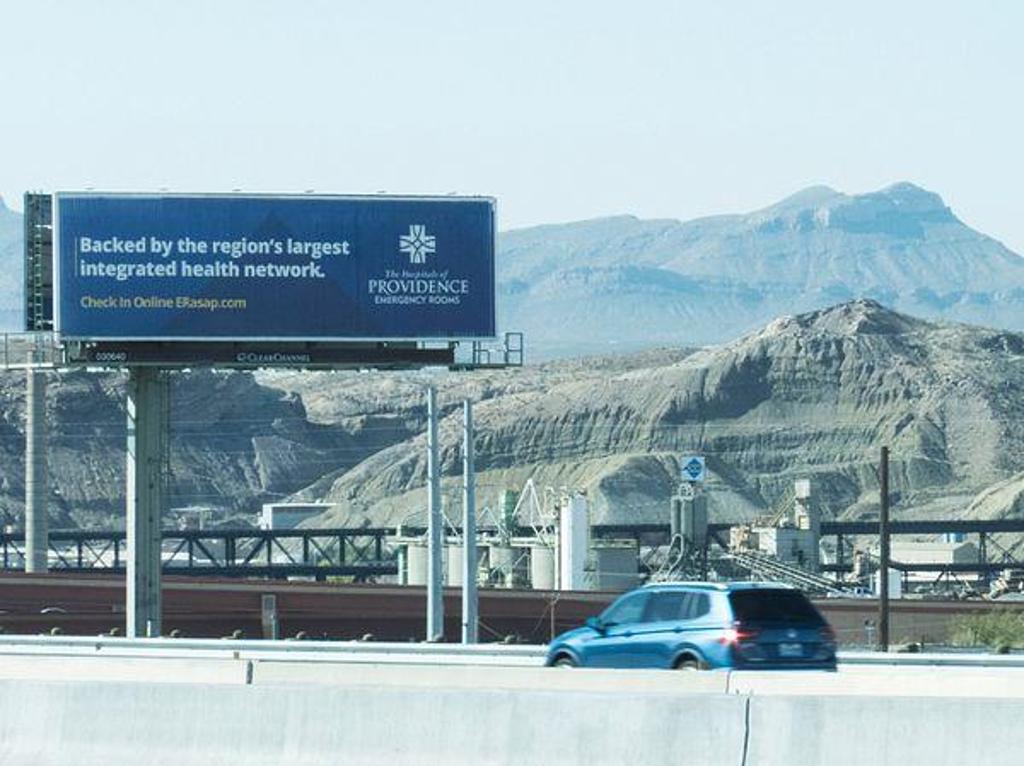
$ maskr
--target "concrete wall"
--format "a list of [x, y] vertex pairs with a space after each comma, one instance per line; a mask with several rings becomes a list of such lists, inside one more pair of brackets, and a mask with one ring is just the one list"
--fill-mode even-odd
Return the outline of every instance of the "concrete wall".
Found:
[[744, 699], [736, 696], [651, 693], [570, 692], [440, 689], [412, 691], [401, 687], [266, 686], [0, 681], [0, 762], [12, 764], [95, 766], [115, 763], [178, 766], [243, 763], [249, 765], [383, 764], [596, 764], [657, 763], [736, 764], [742, 762]]
[[924, 698], [855, 696], [787, 696], [755, 695], [750, 698], [749, 746], [745, 764], [827, 764], [831, 766], [878, 764], [917, 766], [980, 764], [987, 766], [1020, 765], [1024, 738], [1019, 722], [1024, 710], [1024, 701], [987, 698], [969, 700], [947, 697]]
[[1018, 723], [1024, 713], [1024, 668], [865, 668], [839, 673], [676, 673], [660, 671], [572, 671], [538, 668], [414, 665], [207, 658], [13, 657], [0, 657], [0, 764], [132, 764], [188, 766], [195, 764], [435, 764], [690, 764], [897, 764], [901, 766], [984, 763], [988, 766], [1021, 763], [1024, 735]]

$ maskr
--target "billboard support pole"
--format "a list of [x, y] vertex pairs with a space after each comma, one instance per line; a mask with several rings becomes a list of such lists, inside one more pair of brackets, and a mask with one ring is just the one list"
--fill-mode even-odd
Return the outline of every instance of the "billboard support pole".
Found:
[[428, 551], [429, 565], [427, 588], [427, 615], [426, 638], [427, 642], [438, 642], [444, 639], [444, 610], [442, 584], [442, 567], [443, 525], [440, 490], [440, 472], [438, 442], [438, 418], [435, 386], [431, 385], [427, 387], [427, 411], [428, 417], [427, 436], [428, 510]]
[[166, 372], [157, 368], [130, 367], [127, 391], [127, 536], [129, 547], [127, 567], [126, 620], [127, 635], [131, 638], [160, 636], [161, 630], [161, 512], [165, 503], [165, 473], [163, 469], [167, 438], [169, 390]]
[[474, 433], [472, 415], [472, 403], [469, 399], [464, 401], [463, 493], [463, 543], [462, 644], [473, 644], [478, 642], [477, 544], [475, 490], [474, 445]]
[[25, 542], [24, 569], [26, 573], [42, 573], [48, 570], [48, 489], [46, 465], [45, 420], [45, 406], [47, 383], [45, 374], [31, 365], [36, 359], [36, 351], [29, 351], [29, 364], [26, 375], [25, 483]]

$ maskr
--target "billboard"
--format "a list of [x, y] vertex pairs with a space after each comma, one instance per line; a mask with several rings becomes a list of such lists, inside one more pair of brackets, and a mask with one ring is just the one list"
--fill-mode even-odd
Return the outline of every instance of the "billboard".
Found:
[[89, 341], [304, 341], [476, 339], [495, 336], [495, 200], [481, 197], [409, 197], [377, 196], [121, 194], [65, 192], [54, 195], [56, 330], [62, 339]]

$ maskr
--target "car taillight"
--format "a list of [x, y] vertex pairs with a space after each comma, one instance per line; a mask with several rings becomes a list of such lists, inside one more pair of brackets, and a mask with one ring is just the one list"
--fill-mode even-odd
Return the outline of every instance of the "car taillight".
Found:
[[820, 640], [824, 643], [835, 644], [837, 640], [835, 631], [830, 625], [826, 625], [819, 629]]
[[740, 623], [736, 622], [731, 627], [724, 630], [722, 637], [718, 640], [724, 645], [737, 644], [755, 639], [760, 634], [759, 630], [744, 627]]

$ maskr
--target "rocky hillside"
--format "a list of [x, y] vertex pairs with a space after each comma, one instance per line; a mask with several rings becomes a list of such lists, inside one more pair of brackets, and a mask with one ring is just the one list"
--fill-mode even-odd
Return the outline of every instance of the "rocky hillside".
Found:
[[[310, 420], [299, 396], [262, 386], [246, 373], [177, 373], [172, 376], [170, 480], [170, 507], [201, 506], [217, 509], [220, 518], [241, 514], [252, 515], [263, 501], [277, 501], [326, 473], [352, 467], [385, 446], [412, 436], [420, 425], [389, 415], [359, 414], [334, 418], [329, 424]], [[53, 490], [50, 511], [54, 526], [118, 527], [124, 524], [125, 444], [124, 375], [81, 373], [49, 375], [47, 406], [50, 484]], [[0, 381], [0, 504], [0, 523], [18, 523], [23, 512], [24, 486], [24, 374], [6, 373]]]
[[1024, 331], [1024, 258], [961, 222], [938, 195], [904, 182], [871, 194], [846, 195], [825, 187], [812, 187], [765, 209], [742, 215], [725, 215], [691, 221], [641, 220], [626, 216], [512, 231], [500, 237], [499, 266], [503, 327], [526, 330], [529, 350], [543, 356], [590, 349], [631, 348], [656, 344], [697, 345], [727, 341], [764, 324], [780, 314], [814, 310], [862, 296], [914, 315]]
[[[259, 374], [195, 372], [172, 374], [170, 482], [170, 508], [198, 506], [216, 509], [219, 517], [253, 517], [262, 502], [279, 501], [325, 478], [341, 475], [387, 447], [405, 442], [425, 429], [424, 379], [417, 375], [342, 373], [311, 374], [264, 372]], [[48, 375], [47, 414], [52, 523], [56, 527], [116, 527], [124, 524], [125, 377], [121, 375], [79, 372]], [[445, 375], [433, 378], [441, 388], [440, 401], [443, 412], [452, 413], [466, 395], [478, 400], [522, 394], [594, 373], [589, 362], [567, 361], [554, 364], [480, 375]], [[0, 373], [0, 524], [21, 524], [24, 496], [24, 373]], [[610, 373], [645, 366], [653, 359], [682, 358], [686, 351], [641, 353], [630, 357], [592, 360], [594, 368]]]
[[[798, 478], [811, 478], [819, 501], [828, 516], [858, 517], [875, 513], [877, 502], [876, 462], [881, 444], [891, 446], [895, 513], [902, 517], [1019, 514], [1024, 451], [1024, 334], [914, 319], [866, 299], [778, 320], [727, 345], [695, 351], [661, 350], [527, 366], [523, 369], [467, 374], [329, 373], [175, 373], [172, 400], [171, 506], [203, 505], [251, 515], [263, 501], [288, 498], [326, 500], [337, 505], [322, 523], [353, 525], [420, 519], [425, 500], [424, 385], [430, 381], [439, 388], [445, 502], [449, 514], [459, 514], [461, 399], [476, 401], [478, 488], [482, 504], [494, 506], [498, 493], [533, 478], [539, 487], [585, 488], [599, 522], [663, 521], [682, 455], [703, 454], [708, 458], [710, 511], [715, 519], [743, 519], [764, 511]], [[49, 399], [54, 525], [123, 523], [124, 394], [121, 376], [78, 373], [53, 376]], [[23, 494], [23, 377], [8, 373], [0, 388], [0, 502], [10, 522], [19, 519]]]
[[[862, 299], [817, 312], [779, 319], [731, 344], [681, 357], [653, 355], [641, 366], [615, 371], [589, 365], [576, 377], [486, 398], [476, 407], [478, 484], [485, 499], [532, 477], [542, 486], [586, 488], [600, 522], [662, 521], [683, 454], [708, 456], [710, 505], [714, 519], [742, 519], [763, 511], [797, 478], [810, 478], [827, 516], [855, 517], [876, 511], [878, 486], [875, 469], [880, 445], [891, 446], [895, 512], [902, 516], [961, 516], [974, 495], [1024, 469], [1024, 336], [959, 325], [931, 323], [894, 312]], [[299, 495], [339, 503], [330, 522], [396, 521], [423, 507], [425, 472], [424, 441], [422, 435], [383, 450], [352, 469], [322, 479]], [[459, 416], [453, 412], [442, 424], [442, 452], [448, 506], [458, 512]]]

